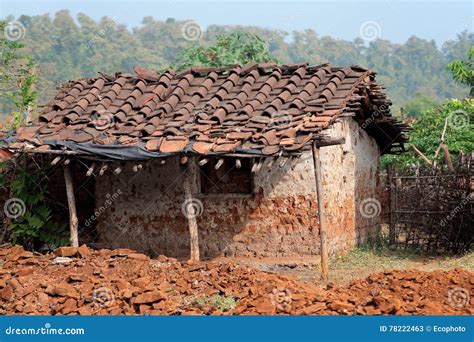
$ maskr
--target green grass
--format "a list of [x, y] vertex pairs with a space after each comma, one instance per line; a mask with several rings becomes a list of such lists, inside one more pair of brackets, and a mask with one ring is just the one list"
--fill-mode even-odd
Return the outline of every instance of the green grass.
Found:
[[351, 279], [358, 278], [363, 278], [373, 273], [382, 271], [388, 269], [416, 269], [422, 271], [445, 270], [450, 270], [456, 268], [463, 268], [474, 272], [474, 251], [462, 256], [429, 256], [423, 255], [415, 250], [391, 250], [387, 248], [383, 249], [357, 248], [344, 256], [336, 258], [330, 262], [330, 280], [337, 284], [347, 284]]
[[230, 311], [236, 308], [237, 302], [234, 297], [219, 295], [217, 294], [212, 296], [204, 296], [194, 297], [191, 303], [195, 305], [211, 306], [216, 309], [222, 312]]
[[415, 268], [422, 265], [426, 266], [430, 269], [450, 269], [460, 267], [473, 271], [474, 269], [474, 251], [462, 256], [430, 256], [423, 255], [416, 251], [394, 250], [390, 250], [376, 251], [364, 248], [357, 248], [345, 256], [339, 257], [332, 261], [331, 265], [331, 269], [353, 269], [370, 267], [375, 270], [398, 268]]

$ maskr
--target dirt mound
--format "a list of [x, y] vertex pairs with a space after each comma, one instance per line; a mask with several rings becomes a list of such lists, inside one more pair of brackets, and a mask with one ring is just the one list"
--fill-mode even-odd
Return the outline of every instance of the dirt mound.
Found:
[[0, 271], [0, 314], [61, 314], [65, 315], [148, 314], [182, 315], [189, 314], [306, 314], [326, 315], [349, 314], [474, 314], [471, 297], [474, 289], [474, 273], [459, 269], [447, 272], [391, 271], [374, 274], [366, 279], [354, 281], [346, 287], [322, 289], [290, 277], [265, 272], [231, 263], [215, 262], [181, 263], [173, 259], [160, 256], [154, 260], [128, 249], [94, 251], [84, 246], [78, 248], [64, 247], [51, 254], [42, 255], [29, 252], [18, 246], [0, 248], [0, 264], [4, 264]]

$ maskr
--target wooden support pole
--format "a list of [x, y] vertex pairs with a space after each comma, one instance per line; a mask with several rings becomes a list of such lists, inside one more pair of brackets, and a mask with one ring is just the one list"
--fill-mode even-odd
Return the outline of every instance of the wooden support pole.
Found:
[[194, 158], [192, 158], [192, 162], [188, 163], [184, 169], [184, 180], [183, 184], [185, 199], [183, 208], [183, 212], [187, 218], [190, 237], [190, 261], [200, 261], [199, 244], [198, 229], [196, 217], [198, 215], [196, 205], [200, 204], [193, 198], [192, 193], [192, 184], [194, 177]]
[[320, 152], [319, 147], [315, 141], [312, 146], [313, 161], [314, 165], [314, 170], [316, 185], [316, 191], [318, 208], [319, 228], [320, 247], [321, 263], [321, 278], [325, 285], [328, 281], [328, 259], [327, 236], [325, 215], [323, 202], [324, 200], [321, 169]]
[[64, 168], [64, 176], [66, 188], [70, 220], [70, 242], [72, 247], [79, 247], [78, 232], [78, 221], [76, 209], [76, 204], [74, 194], [74, 189], [73, 182], [69, 166], [65, 165]]
[[447, 145], [442, 143], [440, 146], [444, 153], [445, 159], [448, 169], [450, 172], [454, 172], [454, 167], [452, 161]]

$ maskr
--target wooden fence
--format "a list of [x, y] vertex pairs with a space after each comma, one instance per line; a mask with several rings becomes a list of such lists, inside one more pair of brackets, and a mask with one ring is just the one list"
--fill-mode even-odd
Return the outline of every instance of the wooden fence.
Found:
[[387, 172], [388, 206], [389, 239], [391, 244], [403, 248], [416, 247], [428, 252], [451, 253], [462, 253], [470, 249], [474, 234], [474, 193], [473, 189], [474, 181], [472, 162], [470, 161], [453, 171], [443, 170], [434, 171], [429, 169], [403, 173], [395, 173], [391, 167]]

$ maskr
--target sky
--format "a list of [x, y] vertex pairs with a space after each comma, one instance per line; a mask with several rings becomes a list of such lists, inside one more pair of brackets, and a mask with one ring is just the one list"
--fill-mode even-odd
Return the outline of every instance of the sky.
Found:
[[453, 1], [392, 1], [388, 0], [370, 1], [251, 1], [229, 1], [225, 0], [215, 1], [116, 1], [106, 0], [96, 1], [84, 0], [80, 1], [16, 0], [0, 0], [0, 19], [8, 16], [33, 15], [52, 13], [68, 8], [72, 15], [82, 12], [97, 20], [104, 16], [108, 16], [118, 23], [126, 24], [129, 28], [140, 26], [144, 16], [152, 16], [159, 21], [174, 18], [180, 20], [195, 20], [203, 29], [212, 24], [227, 25], [249, 25], [269, 28], [291, 32], [295, 30], [314, 29], [318, 35], [330, 35], [334, 37], [349, 40], [359, 37], [372, 39], [376, 37], [398, 43], [403, 43], [412, 35], [436, 41], [439, 46], [447, 40], [454, 39], [457, 33], [467, 29], [473, 31], [474, 1], [457, 2]]

